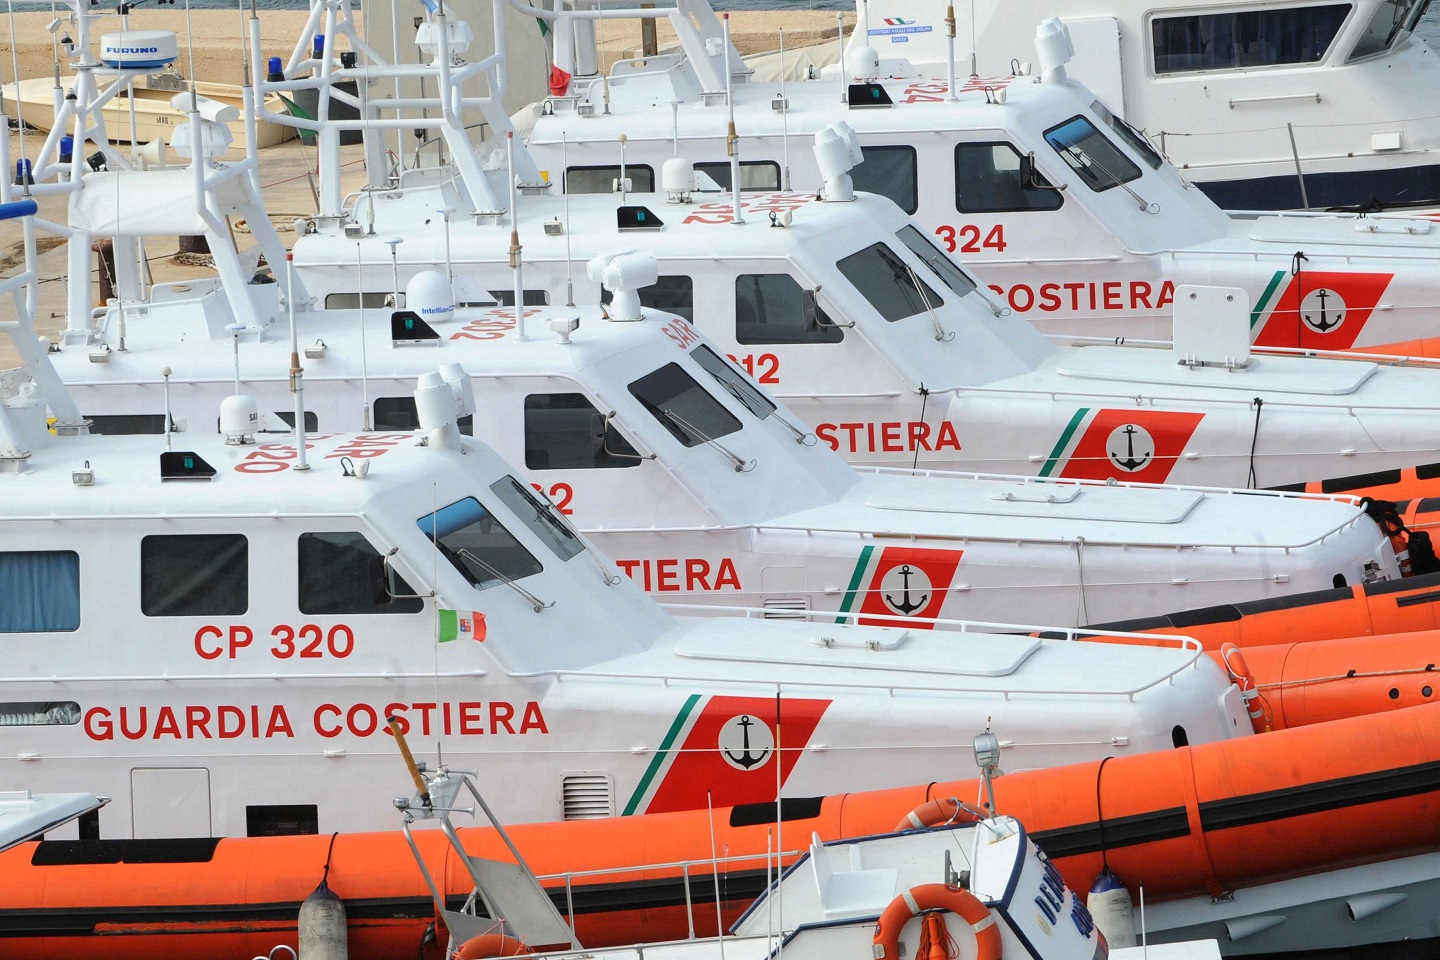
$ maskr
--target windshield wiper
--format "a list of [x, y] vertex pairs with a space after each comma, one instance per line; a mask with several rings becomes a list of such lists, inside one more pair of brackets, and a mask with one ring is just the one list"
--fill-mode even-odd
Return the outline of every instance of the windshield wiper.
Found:
[[[534, 612], [538, 613], [554, 605], [554, 601], [544, 602], [510, 578], [488, 563], [464, 548], [460, 548], [453, 552], [460, 557], [479, 566], [501, 582], [523, 596], [532, 606]], [[443, 544], [439, 544], [443, 549], [447, 549]]]
[[708, 445], [716, 449], [726, 456], [734, 466], [735, 472], [739, 473], [748, 472], [756, 467], [756, 460], [752, 459], [747, 462], [737, 455], [686, 421], [672, 410], [664, 409], [661, 414], [670, 422], [678, 427], [689, 436], [697, 437]]

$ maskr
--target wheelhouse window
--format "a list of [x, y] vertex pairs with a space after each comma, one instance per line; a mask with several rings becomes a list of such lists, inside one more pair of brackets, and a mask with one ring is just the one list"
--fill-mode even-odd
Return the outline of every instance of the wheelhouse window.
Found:
[[433, 541], [443, 556], [478, 589], [482, 590], [503, 582], [518, 580], [541, 572], [543, 568], [537, 559], [475, 498], [467, 497], [419, 518], [417, 524], [422, 532]]
[[[414, 396], [375, 398], [372, 409], [374, 427], [377, 432], [389, 431], [398, 432], [415, 432], [420, 430], [420, 426]], [[460, 434], [473, 437], [473, 415], [467, 415], [458, 419], [457, 424]], [[314, 428], [309, 426], [307, 413], [307, 430]]]
[[[780, 187], [780, 167], [775, 161], [742, 161], [740, 165], [741, 191], [778, 191]], [[730, 163], [726, 162], [708, 162], [694, 164], [696, 174], [704, 174], [714, 185], [701, 182], [701, 192], [730, 191], [732, 187]]]
[[975, 284], [967, 274], [949, 257], [936, 246], [923, 234], [912, 225], [908, 225], [896, 233], [897, 238], [929, 266], [952, 291], [962, 297], [975, 290]]
[[628, 391], [685, 447], [691, 447], [740, 431], [741, 423], [713, 396], [676, 363], [670, 363], [631, 383]]
[[577, 393], [528, 395], [524, 402], [524, 431], [526, 468], [532, 470], [565, 469], [602, 469], [636, 467], [641, 463], [640, 455], [626, 439], [590, 402], [585, 395]]
[[0, 702], [0, 727], [19, 726], [70, 725], [78, 724], [83, 716], [79, 703], [72, 701], [49, 702], [29, 701], [14, 701], [12, 702]]
[[854, 189], [887, 197], [908, 214], [914, 214], [918, 208], [917, 163], [916, 149], [909, 146], [861, 146], [863, 161], [849, 171]]
[[1115, 134], [1133, 150], [1153, 169], [1158, 169], [1163, 161], [1161, 156], [1148, 141], [1145, 136], [1124, 120], [1112, 114], [1102, 102], [1097, 99], [1091, 103], [1091, 108], [1111, 129]]
[[1025, 182], [1021, 154], [1008, 142], [958, 143], [955, 150], [956, 211], [963, 213], [1046, 211], [1058, 209], [1063, 204], [1063, 195], [1036, 170], [1031, 173], [1032, 182]]
[[[683, 275], [659, 276], [655, 284], [642, 288], [638, 291], [642, 307], [664, 311], [678, 315], [690, 323], [694, 323], [694, 290], [692, 277]], [[612, 302], [613, 294], [608, 289], [602, 288], [601, 302], [607, 305]]]
[[1086, 118], [1078, 116], [1045, 131], [1045, 138], [1086, 185], [1096, 192], [1102, 192], [1120, 184], [1138, 179], [1142, 174], [1140, 169], [1110, 141]]
[[584, 549], [583, 544], [573, 530], [564, 522], [547, 501], [543, 501], [528, 487], [512, 476], [507, 476], [490, 485], [491, 491], [544, 543], [563, 561], [569, 560]]
[[837, 262], [838, 269], [884, 319], [893, 322], [942, 306], [944, 301], [893, 250], [883, 243], [876, 243]]
[[1160, 75], [1215, 70], [1311, 63], [1322, 61], [1353, 7], [1349, 3], [1273, 8], [1212, 14], [1151, 18], [1154, 71]]
[[0, 551], [0, 633], [72, 632], [80, 626], [79, 555], [73, 551]]
[[[523, 306], [549, 306], [549, 291], [542, 289], [526, 289], [522, 292]], [[497, 305], [504, 307], [513, 307], [515, 302], [514, 291], [513, 288], [502, 290], [487, 290], [492, 299], [492, 303], [485, 306]]]
[[300, 611], [307, 615], [400, 614], [421, 612], [424, 602], [414, 595], [415, 591], [396, 574], [392, 575], [392, 591], [378, 594], [374, 589], [374, 573], [381, 561], [381, 555], [361, 532], [305, 532], [298, 537], [298, 598]]
[[163, 435], [165, 431], [165, 414], [134, 414], [130, 415], [112, 414], [86, 414], [83, 418], [91, 422], [90, 433], [98, 435]]
[[141, 575], [142, 613], [152, 617], [179, 616], [240, 616], [248, 611], [248, 538], [238, 534], [197, 534], [193, 535], [149, 535], [141, 540]]
[[835, 325], [816, 304], [813, 320], [807, 319], [805, 307], [805, 292], [789, 274], [745, 274], [736, 277], [735, 339], [742, 345], [816, 343], [835, 343], [843, 340], [843, 329]]
[[[568, 194], [607, 194], [615, 192], [615, 182], [620, 176], [620, 166], [616, 165], [576, 166], [567, 168], [565, 179], [565, 189]], [[625, 168], [626, 177], [631, 180], [631, 192], [654, 193], [654, 171], [649, 165], [627, 164]]]
[[1429, 5], [1429, 0], [1382, 0], [1348, 57], [1346, 62], [1352, 62], [1387, 51], [1397, 42], [1412, 31]]
[[692, 351], [691, 355], [699, 365], [713, 375], [720, 384], [737, 400], [761, 420], [768, 418], [776, 409], [776, 405], [737, 368], [704, 344]]

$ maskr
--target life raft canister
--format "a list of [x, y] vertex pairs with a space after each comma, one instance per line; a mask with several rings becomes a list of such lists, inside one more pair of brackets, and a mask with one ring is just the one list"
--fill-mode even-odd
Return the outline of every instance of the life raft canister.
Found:
[[1234, 642], [1227, 642], [1221, 646], [1220, 654], [1229, 676], [1239, 689], [1254, 731], [1259, 734], [1270, 731], [1270, 724], [1259, 696], [1259, 691], [1251, 671], [1240, 648]]
[[899, 960], [899, 936], [909, 920], [925, 911], [944, 910], [955, 914], [969, 923], [976, 936], [978, 951], [974, 960], [1002, 960], [1003, 947], [1000, 931], [993, 916], [985, 905], [970, 892], [962, 888], [941, 883], [931, 883], [913, 887], [896, 897], [881, 914], [873, 939], [873, 960]]

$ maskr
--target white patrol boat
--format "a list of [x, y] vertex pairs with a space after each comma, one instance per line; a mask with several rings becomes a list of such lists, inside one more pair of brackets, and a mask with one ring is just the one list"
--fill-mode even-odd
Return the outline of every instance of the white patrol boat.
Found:
[[[782, 84], [750, 82], [739, 72], [729, 90], [712, 88], [688, 52], [617, 63], [606, 80], [577, 81], [537, 107], [528, 141], [538, 166], [563, 190], [609, 192], [622, 162], [632, 184], [643, 190], [663, 190], [666, 166], [677, 154], [692, 160], [711, 189], [733, 183], [727, 151], [737, 154], [741, 185], [749, 192], [817, 192], [829, 178], [848, 175], [856, 189], [887, 195], [915, 219], [936, 245], [966, 263], [1004, 306], [1048, 334], [1169, 340], [1176, 285], [1198, 283], [1240, 287], [1249, 296], [1252, 340], [1265, 348], [1362, 351], [1440, 356], [1440, 308], [1431, 279], [1440, 263], [1440, 228], [1419, 217], [1304, 214], [1231, 219], [1183, 178], [1152, 144], [1105, 108], [1113, 102], [1070, 77], [1063, 29], [1043, 36], [1037, 76], [1010, 74], [1010, 57], [1032, 57], [1029, 39], [1003, 47], [1006, 68], [951, 88], [944, 75], [889, 59], [851, 64], [851, 74]], [[864, 160], [849, 170], [834, 125], [842, 120], [853, 132]], [[1105, 62], [1093, 32], [1081, 31], [1074, 48], [1086, 64]], [[827, 143], [817, 158], [810, 145], [818, 134]], [[738, 140], [726, 139], [732, 117]], [[720, 203], [712, 218], [727, 218]]]
[[1440, 63], [1414, 31], [1430, 5], [1422, 0], [1366, 0], [1288, 5], [1197, 3], [1175, 0], [1140, 5], [1104, 0], [1035, 0], [1021, 4], [979, 0], [949, 6], [944, 0], [857, 0], [861, 29], [851, 43], [875, 48], [885, 63], [899, 57], [922, 67], [920, 75], [947, 77], [947, 63], [956, 55], [961, 80], [1007, 73], [1012, 55], [1026, 59], [1030, 32], [1045, 17], [1062, 16], [1075, 38], [1078, 56], [1071, 72], [1135, 127], [1141, 128], [1211, 197], [1229, 209], [1272, 209], [1372, 204], [1433, 205], [1440, 199], [1439, 131], [1428, 92], [1440, 82]]
[[[369, 311], [325, 310], [295, 315], [299, 343], [324, 342], [323, 356], [306, 361], [308, 431], [408, 431], [418, 427], [413, 384], [438, 363], [464, 366], [481, 412], [464, 426], [512, 462], [635, 580], [660, 599], [847, 614], [863, 623], [895, 623], [895, 617], [1012, 620], [1078, 625], [1399, 576], [1389, 542], [1354, 500], [1208, 489], [1070, 482], [899, 469], [858, 473], [680, 317], [641, 307], [635, 286], [656, 278], [653, 257], [633, 252], [591, 264], [617, 291], [606, 317], [597, 309], [528, 308], [521, 327], [512, 307], [455, 309], [441, 274], [422, 274], [411, 285], [410, 309]], [[164, 430], [163, 387], [192, 433], [212, 433], [213, 412], [237, 388], [258, 400], [261, 428], [286, 434], [295, 421], [286, 376], [291, 345], [271, 330], [214, 323], [198, 299], [170, 301], [163, 286], [145, 316], [129, 321], [124, 352], [81, 343], [51, 355], [86, 417], [102, 430]], [[246, 470], [284, 470], [283, 462], [266, 463], [263, 443]], [[430, 326], [421, 317], [452, 309], [455, 320]], [[169, 381], [156, 375], [169, 357]]]
[[[737, 305], [734, 314], [697, 311], [695, 322], [767, 385], [776, 385], [820, 440], [855, 462], [1061, 477], [1263, 487], [1428, 461], [1440, 446], [1440, 370], [1356, 360], [1250, 354], [1248, 302], [1242, 289], [1177, 288], [1176, 344], [1167, 349], [1055, 346], [990, 300], [889, 201], [850, 191], [842, 175], [829, 182], [822, 198], [765, 196], [742, 226], [724, 211], [625, 205], [617, 213], [614, 249], [636, 246], [632, 229], [680, 220], [682, 228], [650, 234], [657, 246], [685, 252], [695, 273], [715, 262], [706, 238], [743, 229], [754, 249], [778, 251], [745, 271], [762, 279], [746, 283], [724, 278], [691, 301]], [[440, 167], [438, 186], [421, 170], [398, 190], [366, 192], [333, 217], [321, 216], [306, 226], [310, 263], [328, 268], [324, 305], [339, 306], [340, 264], [355, 258], [350, 305], [400, 302], [400, 246], [412, 280], [417, 264], [454, 266], [455, 209], [471, 211], [464, 233], [505, 240], [519, 263], [529, 242], [550, 258], [554, 283], [571, 270], [562, 199], [545, 230], [519, 232], [504, 183], [525, 182], [526, 152], [485, 168], [471, 153], [456, 154], [459, 173]], [[281, 269], [272, 282], [251, 282], [255, 251], [237, 254], [216, 211], [265, 218], [253, 191], [226, 197], [212, 184], [248, 186], [223, 164], [205, 176], [197, 153], [188, 170], [92, 172], [71, 197], [71, 248], [90, 236], [144, 236], [158, 219], [208, 233], [228, 298], [211, 285], [160, 287], [160, 299], [199, 299], [210, 336], [237, 322], [241, 338], [263, 335], [286, 305], [307, 306], [304, 278]], [[119, 300], [92, 314], [84, 283], [74, 284], [62, 346], [101, 361], [126, 347], [126, 331], [155, 308], [132, 261], [117, 259]], [[503, 282], [488, 270], [478, 290], [488, 304], [531, 300], [519, 270]], [[255, 233], [270, 264], [285, 262], [273, 229]], [[765, 323], [740, 329], [757, 318], [738, 308], [743, 295], [767, 310]], [[386, 210], [404, 213], [393, 236], [373, 228]], [[368, 350], [345, 364], [350, 379], [367, 373]], [[494, 325], [482, 325], [457, 337], [483, 339], [502, 335]], [[432, 117], [431, 125], [459, 139], [464, 131], [451, 120]], [[804, 272], [771, 285], [763, 274], [789, 272], [790, 262]], [[422, 305], [443, 317], [451, 300]], [[425, 232], [403, 229], [418, 216]], [[192, 112], [192, 126], [210, 122]]]
[[[458, 432], [458, 416], [474, 413], [464, 373], [426, 374], [415, 394], [421, 431], [307, 434], [302, 400], [296, 400], [298, 436], [251, 444], [255, 405], [239, 396], [221, 405], [223, 436], [92, 436], [33, 333], [25, 296], [38, 279], [33, 269], [0, 285], [15, 312], [3, 325], [23, 363], [0, 376], [0, 594], [0, 631], [6, 642], [0, 721], [7, 730], [0, 782], [50, 792], [96, 787], [115, 799], [98, 826], [105, 837], [173, 837], [373, 829], [385, 821], [363, 796], [392, 765], [385, 718], [502, 785], [496, 809], [516, 821], [604, 815], [772, 799], [783, 785], [811, 794], [914, 780], [916, 769], [956, 775], [956, 731], [1003, 723], [1010, 766], [1020, 768], [1245, 735], [1249, 727], [1238, 690], [1193, 641], [1112, 642], [972, 630], [967, 643], [904, 628], [746, 618], [672, 619], [602, 558], [490, 449]], [[29, 201], [0, 210], [0, 217], [35, 213]]]

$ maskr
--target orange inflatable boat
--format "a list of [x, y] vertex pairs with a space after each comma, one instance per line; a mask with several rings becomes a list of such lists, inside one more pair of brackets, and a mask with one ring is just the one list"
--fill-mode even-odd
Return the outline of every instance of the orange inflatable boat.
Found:
[[[1234, 740], [1001, 777], [994, 785], [998, 809], [1023, 821], [1074, 889], [1089, 889], [1105, 855], [1111, 868], [1129, 884], [1144, 883], [1147, 900], [1212, 895], [1273, 880], [1433, 851], [1440, 839], [1440, 703]], [[0, 955], [9, 960], [102, 956], [112, 960], [258, 956], [280, 941], [294, 944], [298, 906], [324, 875], [349, 912], [351, 960], [414, 957], [433, 937], [434, 912], [399, 829], [390, 833], [191, 841], [31, 842], [0, 856]], [[718, 810], [518, 826], [509, 833], [538, 873], [573, 872], [571, 882], [546, 881], [562, 913], [574, 913], [579, 940], [588, 946], [662, 940], [714, 933], [716, 881], [728, 924], [764, 884], [767, 844], [777, 841], [774, 803]], [[813, 833], [829, 839], [891, 831], [915, 809], [952, 797], [976, 799], [975, 780], [782, 802], [779, 849], [804, 849]], [[437, 831], [415, 833], [431, 872], [456, 901], [468, 892], [466, 875]], [[479, 856], [502, 857], [504, 848], [493, 830], [461, 830], [467, 849]], [[711, 868], [711, 827], [721, 857], [753, 857]], [[684, 862], [691, 867], [638, 868], [635, 864]], [[1356, 829], [1362, 820], [1385, 829]]]
[[1312, 641], [1440, 629], [1440, 573], [1436, 573], [1235, 604], [1219, 605], [1157, 616], [1090, 626], [1092, 630], [1161, 633], [1189, 636], [1201, 641], [1207, 650], [1218, 650], [1224, 643], [1233, 643], [1242, 648], [1295, 641]]
[[1352, 494], [1397, 502], [1411, 499], [1440, 496], [1440, 461], [1404, 468], [1382, 470], [1368, 473], [1279, 486], [1271, 489], [1287, 491], [1326, 494]]

